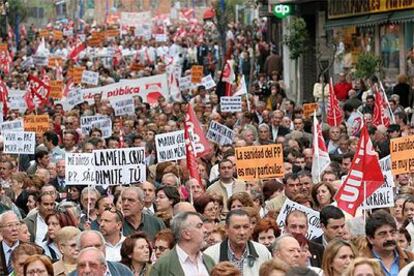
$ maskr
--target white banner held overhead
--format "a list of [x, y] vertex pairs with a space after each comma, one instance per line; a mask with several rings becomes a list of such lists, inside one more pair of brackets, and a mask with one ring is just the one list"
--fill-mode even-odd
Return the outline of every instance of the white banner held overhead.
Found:
[[135, 107], [133, 98], [131, 97], [132, 98], [122, 99], [112, 100], [111, 103], [115, 113], [115, 116], [129, 115], [133, 115], [135, 112]]
[[24, 128], [23, 119], [15, 119], [17, 120], [9, 121], [4, 121], [4, 122], [0, 124], [0, 132], [2, 133], [6, 131], [24, 131]]
[[308, 221], [308, 228], [307, 239], [310, 240], [317, 237], [322, 236], [323, 232], [320, 226], [319, 212], [290, 200], [286, 199], [285, 203], [284, 203], [278, 216], [276, 222], [279, 227], [283, 229], [285, 225], [287, 215], [293, 211], [297, 210], [301, 211], [307, 215]]
[[155, 142], [157, 153], [157, 158], [158, 162], [162, 162], [169, 161], [185, 159], [186, 157], [186, 153], [184, 135], [183, 129], [178, 131], [155, 135]]
[[103, 138], [107, 138], [111, 136], [112, 134], [112, 123], [111, 118], [106, 116], [100, 115], [97, 115], [93, 116], [81, 116], [80, 121], [80, 123], [82, 134], [89, 135], [90, 130], [95, 127], [99, 128], [103, 133]]
[[95, 176], [94, 163], [93, 159], [94, 157], [93, 153], [65, 153], [65, 185], [95, 185]]
[[97, 72], [84, 70], [82, 76], [81, 82], [87, 84], [94, 85], [98, 85], [99, 77], [99, 73]]
[[7, 131], [2, 134], [4, 138], [4, 153], [15, 154], [34, 154], [35, 152], [35, 132], [15, 132]]
[[208, 131], [206, 135], [206, 138], [213, 142], [214, 142], [220, 145], [233, 144], [234, 134], [233, 130], [224, 125], [221, 124], [214, 121], [211, 121]]
[[220, 98], [220, 111], [223, 112], [241, 112], [242, 110], [242, 101], [241, 96], [234, 96], [232, 97], [224, 96]]
[[103, 150], [97, 150], [93, 151], [94, 157], [96, 175], [96, 185], [115, 185], [137, 183], [143, 183], [146, 179], [146, 174], [145, 151], [143, 147], [138, 147], [134, 148], [111, 149]]
[[84, 102], [82, 89], [76, 88], [75, 89], [71, 89], [68, 93], [67, 97], [62, 101], [63, 107], [64, 105], [64, 110], [67, 111], [71, 109], [75, 106], [79, 104]]

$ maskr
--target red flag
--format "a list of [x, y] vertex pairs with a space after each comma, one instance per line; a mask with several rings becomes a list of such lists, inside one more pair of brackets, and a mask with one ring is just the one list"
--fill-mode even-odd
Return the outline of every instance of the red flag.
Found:
[[322, 133], [321, 127], [316, 117], [316, 113], [314, 113], [313, 122], [313, 153], [312, 168], [311, 170], [313, 183], [318, 183], [321, 181], [320, 177], [323, 171], [327, 168], [330, 163], [330, 158], [323, 138]]
[[187, 108], [187, 112], [185, 118], [185, 128], [187, 128], [195, 150], [195, 156], [197, 157], [201, 157], [211, 152], [212, 148], [210, 144], [206, 138], [198, 120], [191, 105], [189, 104]]
[[28, 80], [29, 82], [27, 87], [27, 91], [24, 97], [27, 104], [29, 110], [33, 110], [36, 106], [44, 105], [47, 104], [49, 96], [50, 90], [50, 86], [46, 85], [43, 81], [36, 77], [31, 75], [29, 75]]
[[362, 129], [358, 146], [348, 175], [336, 195], [335, 198], [338, 207], [344, 211], [354, 216], [357, 209], [363, 202], [367, 198], [379, 188], [384, 182], [384, 178], [379, 163], [378, 157], [372, 145], [366, 126], [364, 125]]
[[235, 80], [235, 75], [232, 64], [230, 60], [227, 60], [227, 61], [224, 67], [222, 75], [222, 81], [225, 82], [225, 96], [232, 96], [232, 85], [234, 84]]
[[12, 58], [10, 54], [10, 53], [6, 47], [5, 48], [7, 49], [4, 49], [0, 50], [0, 71], [3, 71], [7, 76], [9, 73], [10, 69], [10, 65], [12, 62]]
[[0, 102], [4, 103], [3, 104], [3, 115], [7, 115], [8, 111], [8, 89], [6, 85], [3, 80], [0, 79]]
[[331, 77], [329, 87], [330, 91], [329, 96], [329, 101], [327, 111], [327, 122], [331, 127], [335, 126], [339, 126], [341, 124], [343, 117], [343, 112], [339, 105], [338, 99], [337, 98], [334, 92], [333, 83]]
[[189, 124], [185, 124], [184, 130], [184, 134], [186, 150], [186, 159], [187, 167], [189, 172], [190, 178], [194, 178], [198, 181], [200, 186], [202, 186], [201, 178], [198, 171], [197, 167], [196, 154], [195, 149], [193, 145], [194, 145], [190, 138], [190, 132], [191, 132]]
[[76, 48], [72, 48], [74, 49], [69, 53], [68, 58], [69, 59], [71, 59], [76, 60], [77, 56], [84, 50], [86, 49], [86, 44], [84, 43], [79, 43], [79, 44], [74, 47]]
[[385, 125], [387, 128], [390, 124], [390, 118], [385, 115], [385, 105], [382, 94], [378, 89], [376, 85], [375, 88], [375, 104], [373, 117], [372, 124], [376, 126], [381, 125]]

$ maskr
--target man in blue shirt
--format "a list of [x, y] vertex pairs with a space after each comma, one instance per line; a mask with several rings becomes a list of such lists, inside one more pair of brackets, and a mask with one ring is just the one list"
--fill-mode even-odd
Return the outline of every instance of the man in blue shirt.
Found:
[[377, 259], [380, 263], [383, 272], [385, 276], [394, 276], [398, 274], [402, 268], [414, 260], [414, 254], [398, 247], [396, 242], [398, 233], [396, 224], [394, 218], [387, 212], [379, 209], [366, 220], [365, 230], [368, 243], [367, 251], [362, 253], [367, 257]]

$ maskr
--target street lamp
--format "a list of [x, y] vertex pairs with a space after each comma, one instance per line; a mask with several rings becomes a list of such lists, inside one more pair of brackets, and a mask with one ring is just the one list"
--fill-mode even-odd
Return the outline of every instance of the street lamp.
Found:
[[9, 3], [5, 0], [1, 0], [3, 1], [0, 4], [0, 12], [3, 22], [0, 22], [1, 26], [1, 36], [4, 42], [5, 41], [7, 40], [7, 15], [9, 7]]

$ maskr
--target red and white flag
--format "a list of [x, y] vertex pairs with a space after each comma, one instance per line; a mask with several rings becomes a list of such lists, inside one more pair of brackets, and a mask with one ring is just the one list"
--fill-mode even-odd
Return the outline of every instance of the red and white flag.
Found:
[[194, 148], [196, 157], [201, 157], [211, 152], [212, 148], [210, 144], [206, 138], [203, 130], [197, 118], [191, 105], [188, 103], [187, 111], [185, 117], [185, 127], [189, 133], [190, 137], [192, 143]]
[[327, 110], [327, 122], [331, 127], [335, 126], [339, 126], [341, 124], [343, 117], [343, 112], [339, 105], [339, 102], [334, 92], [333, 82], [331, 77], [329, 87], [330, 91], [329, 96], [329, 100]]
[[379, 91], [377, 86], [375, 86], [375, 102], [373, 118], [372, 123], [376, 126], [383, 125], [387, 127], [389, 127], [390, 123], [390, 118], [386, 116], [385, 111], [385, 105], [381, 91]]
[[232, 96], [232, 86], [235, 82], [236, 79], [235, 74], [233, 68], [232, 62], [231, 60], [227, 60], [224, 67], [222, 74], [222, 81], [225, 82], [225, 96]]
[[363, 203], [365, 199], [372, 195], [380, 186], [384, 184], [384, 179], [377, 154], [374, 149], [367, 130], [366, 126], [364, 125], [361, 131], [358, 147], [353, 160], [349, 173], [344, 182], [336, 194], [335, 199], [339, 208], [348, 213], [354, 216], [358, 207]]
[[33, 110], [33, 109], [38, 106], [45, 105], [49, 102], [48, 101], [50, 90], [50, 86], [45, 84], [43, 81], [36, 77], [31, 75], [29, 75], [28, 80], [28, 84], [26, 93], [24, 97], [26, 103], [29, 110]]
[[198, 165], [196, 159], [196, 154], [194, 144], [191, 139], [190, 136], [191, 130], [189, 125], [185, 124], [184, 131], [184, 135], [186, 151], [186, 163], [190, 178], [191, 179], [192, 178], [197, 180], [200, 186], [202, 186], [202, 184], [200, 175], [198, 171]]
[[321, 127], [316, 117], [316, 113], [314, 113], [313, 122], [313, 150], [312, 169], [311, 174], [312, 172], [312, 179], [314, 184], [321, 182], [321, 175], [324, 170], [328, 167], [330, 163], [330, 159], [329, 154], [326, 147], [324, 139], [323, 139]]
[[86, 44], [82, 42], [80, 43], [74, 47], [70, 53], [69, 54], [67, 58], [69, 59], [76, 60], [78, 56], [82, 51], [86, 49]]
[[3, 116], [7, 115], [8, 109], [8, 89], [5, 83], [1, 78], [0, 80], [0, 102], [4, 103], [3, 104]]
[[10, 70], [10, 66], [12, 63], [12, 58], [9, 51], [8, 50], [6, 45], [4, 48], [0, 49], [0, 71], [3, 71], [5, 75], [8, 75]]

